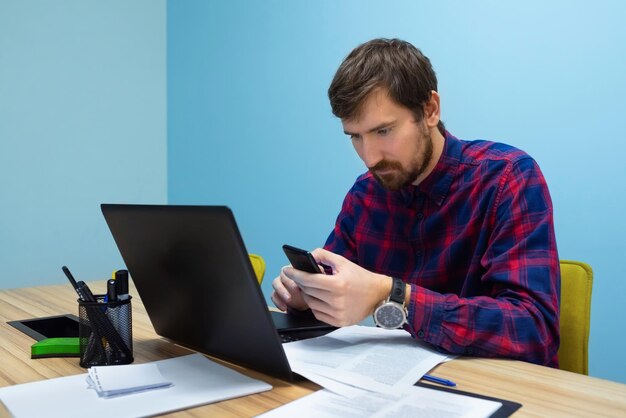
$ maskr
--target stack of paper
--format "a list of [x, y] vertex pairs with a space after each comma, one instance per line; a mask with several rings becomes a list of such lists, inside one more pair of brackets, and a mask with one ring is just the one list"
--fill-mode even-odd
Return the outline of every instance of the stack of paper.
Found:
[[108, 398], [142, 392], [149, 390], [165, 388], [172, 386], [172, 382], [164, 379], [156, 363], [146, 363], [148, 364], [107, 366], [98, 366], [89, 368], [88, 372], [87, 381], [89, 387], [95, 390], [100, 397]]
[[354, 325], [342, 328], [320, 337], [283, 344], [287, 356], [293, 371], [340, 395], [354, 397], [362, 390], [383, 393], [397, 393], [412, 386], [426, 373], [434, 367], [447, 359], [446, 355], [438, 352], [412, 338], [405, 330], [386, 330], [379, 328]]
[[413, 386], [421, 377], [439, 363], [446, 361], [448, 357], [413, 339], [407, 332], [400, 330], [391, 331], [372, 327], [352, 326], [339, 329], [321, 337], [283, 344], [292, 369], [296, 372], [326, 388], [264, 414], [264, 418], [284, 418], [296, 416], [300, 418], [333, 418], [338, 416], [371, 417], [428, 416], [466, 418], [488, 417], [500, 407], [501, 403]]

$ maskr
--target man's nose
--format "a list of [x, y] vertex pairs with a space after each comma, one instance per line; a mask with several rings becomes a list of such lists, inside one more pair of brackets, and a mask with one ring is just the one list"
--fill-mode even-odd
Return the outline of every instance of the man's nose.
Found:
[[374, 167], [377, 163], [381, 161], [383, 157], [381, 151], [378, 147], [373, 140], [364, 138], [362, 144], [361, 154], [361, 158], [365, 164], [369, 168]]

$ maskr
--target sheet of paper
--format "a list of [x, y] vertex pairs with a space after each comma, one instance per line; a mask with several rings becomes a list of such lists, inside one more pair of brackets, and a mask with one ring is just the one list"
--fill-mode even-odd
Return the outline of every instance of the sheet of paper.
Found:
[[413, 417], [464, 418], [481, 418], [488, 417], [500, 407], [501, 403], [455, 394], [418, 387], [410, 387], [403, 394], [395, 395], [368, 392], [363, 396], [352, 398], [345, 398], [326, 390], [321, 390], [280, 407], [259, 416], [263, 418], [290, 418], [296, 416], [300, 418], [362, 418], [366, 417], [381, 418]]
[[390, 330], [356, 325], [342, 328], [320, 337], [283, 344], [287, 356], [293, 371], [304, 375], [313, 374], [325, 377], [366, 390], [384, 393], [395, 393], [404, 388], [412, 386], [421, 376], [446, 359], [446, 355], [437, 352], [429, 347], [414, 340], [405, 330]]
[[172, 387], [107, 399], [98, 397], [95, 391], [88, 388], [86, 381], [87, 374], [83, 374], [0, 388], [0, 399], [15, 418], [29, 417], [66, 418], [76, 417], [103, 418], [112, 418], [139, 417], [156, 415], [256, 393], [271, 390], [272, 386], [264, 382], [250, 378], [208, 359], [199, 353], [186, 356], [164, 360], [156, 362], [164, 378], [174, 383]]
[[306, 369], [300, 368], [298, 373], [307, 379], [321, 386], [327, 390], [344, 397], [353, 398], [364, 395], [367, 391], [355, 387], [336, 380], [331, 379], [327, 377], [319, 375]]

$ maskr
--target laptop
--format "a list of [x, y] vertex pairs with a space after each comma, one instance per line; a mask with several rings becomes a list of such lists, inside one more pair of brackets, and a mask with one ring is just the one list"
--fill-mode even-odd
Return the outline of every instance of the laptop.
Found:
[[157, 334], [194, 350], [278, 377], [292, 380], [294, 376], [282, 346], [282, 340], [295, 340], [323, 335], [336, 328], [305, 315], [301, 317], [269, 311], [232, 212], [227, 206], [124, 205], [120, 204], [101, 204], [102, 212]]

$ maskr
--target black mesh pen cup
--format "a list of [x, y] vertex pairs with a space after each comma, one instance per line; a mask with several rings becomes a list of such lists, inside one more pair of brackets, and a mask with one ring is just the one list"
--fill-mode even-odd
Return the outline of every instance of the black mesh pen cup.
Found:
[[79, 328], [80, 350], [80, 366], [86, 368], [94, 366], [129, 364], [133, 362], [132, 333], [132, 320], [131, 297], [125, 300], [119, 300], [104, 302], [104, 296], [96, 295], [96, 302], [86, 302], [79, 299]]

